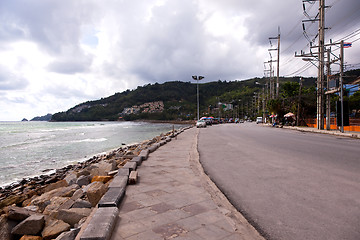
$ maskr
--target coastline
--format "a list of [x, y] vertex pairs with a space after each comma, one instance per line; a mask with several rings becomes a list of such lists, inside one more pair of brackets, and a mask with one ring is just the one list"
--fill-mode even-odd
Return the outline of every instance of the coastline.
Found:
[[[54, 178], [58, 179], [62, 178], [61, 174], [62, 175], [69, 171], [76, 170], [90, 165], [113, 156], [116, 152], [127, 151], [127, 150], [140, 145], [151, 142], [160, 137], [165, 135], [166, 136], [173, 133], [172, 129], [169, 131], [161, 134], [151, 139], [145, 140], [141, 142], [125, 144], [120, 147], [108, 150], [108, 151], [95, 154], [91, 157], [87, 159], [79, 161], [74, 159], [75, 164], [69, 164], [61, 168], [53, 169], [47, 169], [43, 171], [43, 174], [39, 174], [34, 176], [29, 177], [25, 177], [20, 180], [12, 182], [8, 184], [0, 186], [0, 210], [4, 207], [1, 203], [4, 198], [4, 194], [15, 191], [18, 189], [22, 189], [24, 184], [29, 183], [35, 183], [34, 182], [41, 184], [49, 184], [53, 182]], [[148, 121], [141, 120], [137, 122], [161, 123], [165, 123], [182, 124], [187, 125], [189, 123], [152, 120]], [[175, 132], [181, 131], [181, 129], [174, 129]]]
[[[0, 136], [2, 136], [2, 140], [0, 144], [0, 151], [1, 155], [0, 162], [2, 165], [0, 168], [0, 188], [15, 184], [25, 179], [43, 175], [49, 175], [52, 171], [87, 160], [92, 157], [115, 150], [120, 147], [136, 144], [165, 132], [172, 130], [172, 124], [151, 123], [143, 122], [112, 123], [102, 122], [53, 123], [35, 122], [37, 123], [19, 123], [1, 126]], [[176, 124], [175, 129], [183, 128], [183, 124]]]
[[152, 120], [141, 119], [133, 121], [136, 122], [141, 122], [156, 123], [160, 123], [177, 124], [190, 125], [194, 125], [196, 121], [194, 120]]
[[[152, 138], [138, 143], [120, 147], [105, 154], [94, 156], [83, 162], [79, 162], [56, 170], [54, 173], [47, 175], [42, 175], [30, 178], [25, 178], [20, 181], [7, 186], [0, 188], [0, 232], [6, 237], [3, 239], [12, 239], [13, 236], [20, 237], [26, 235], [42, 236], [43, 239], [54, 239], [63, 232], [75, 232], [79, 230], [94, 209], [97, 209], [97, 204], [102, 197], [106, 193], [113, 178], [124, 173], [124, 169], [129, 175], [129, 169], [125, 167], [135, 163], [136, 159], [142, 159], [145, 151], [147, 154], [177, 135], [182, 132], [186, 128], [181, 128], [168, 131]], [[27, 229], [19, 231], [24, 222], [29, 221], [34, 216], [41, 217], [41, 227], [39, 231], [33, 234], [27, 232]], [[54, 234], [54, 227], [56, 225], [56, 233]]]

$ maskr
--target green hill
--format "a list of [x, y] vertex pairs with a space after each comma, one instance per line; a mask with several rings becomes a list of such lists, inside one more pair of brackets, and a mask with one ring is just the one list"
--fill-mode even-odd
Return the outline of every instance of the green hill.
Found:
[[[143, 119], [164, 120], [171, 120], [180, 119], [184, 120], [196, 118], [197, 98], [196, 83], [176, 81], [160, 84], [156, 83], [138, 87], [138, 88], [132, 91], [128, 90], [99, 100], [82, 103], [64, 112], [57, 113], [52, 116], [52, 121], [115, 121], [120, 119], [129, 120]], [[255, 78], [242, 81], [222, 81], [203, 83], [199, 83], [200, 111], [203, 114], [212, 114], [217, 107], [218, 109], [218, 103], [230, 103], [241, 106], [249, 108], [253, 104], [253, 100], [254, 93], [258, 93], [262, 96], [264, 87], [267, 79], [263, 78]], [[299, 82], [299, 77], [294, 78], [280, 78], [280, 88], [287, 82], [291, 82], [295, 83]], [[315, 78], [306, 78], [304, 82], [304, 86], [309, 87], [314, 87], [315, 82]], [[152, 105], [158, 104], [154, 102], [163, 102], [163, 109], [155, 109], [151, 110]]]

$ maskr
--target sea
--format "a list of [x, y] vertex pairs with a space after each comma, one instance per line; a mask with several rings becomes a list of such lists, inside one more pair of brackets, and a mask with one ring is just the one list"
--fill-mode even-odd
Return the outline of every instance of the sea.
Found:
[[167, 132], [173, 129], [178, 129], [187, 125], [163, 123], [133, 122], [31, 122], [0, 122], [0, 187], [5, 186], [23, 179], [44, 174], [49, 174], [56, 169], [60, 168], [86, 160], [96, 155], [105, 153], [123, 146], [141, 142]]

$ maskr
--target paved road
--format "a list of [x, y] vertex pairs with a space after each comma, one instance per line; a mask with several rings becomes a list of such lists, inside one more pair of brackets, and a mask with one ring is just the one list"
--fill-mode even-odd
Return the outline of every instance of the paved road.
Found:
[[198, 148], [202, 165], [207, 173], [234, 205], [267, 239], [329, 239], [360, 239], [360, 140], [312, 133], [303, 133], [297, 131], [260, 126], [253, 123], [216, 125], [200, 130]]

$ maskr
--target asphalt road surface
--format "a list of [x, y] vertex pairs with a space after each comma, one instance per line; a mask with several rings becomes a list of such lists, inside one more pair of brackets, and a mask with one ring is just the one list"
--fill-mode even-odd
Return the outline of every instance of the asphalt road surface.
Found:
[[200, 129], [198, 147], [201, 162], [206, 172], [232, 203], [266, 239], [302, 240], [319, 239], [335, 240], [360, 239], [360, 140], [313, 133], [305, 133], [287, 129], [283, 129], [261, 126], [254, 123], [230, 124], [216, 125]]

